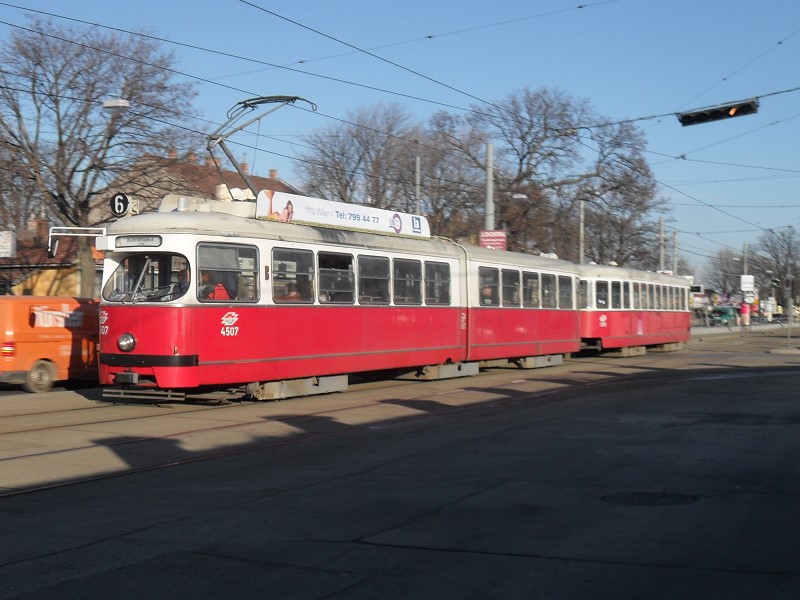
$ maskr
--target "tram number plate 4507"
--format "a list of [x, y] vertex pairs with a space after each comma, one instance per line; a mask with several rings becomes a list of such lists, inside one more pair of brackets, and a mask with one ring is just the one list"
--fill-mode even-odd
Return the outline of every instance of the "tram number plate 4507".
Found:
[[222, 326], [220, 332], [223, 337], [232, 337], [238, 335], [239, 327], [234, 325], [238, 321], [239, 315], [235, 311], [231, 311], [222, 316], [221, 320]]

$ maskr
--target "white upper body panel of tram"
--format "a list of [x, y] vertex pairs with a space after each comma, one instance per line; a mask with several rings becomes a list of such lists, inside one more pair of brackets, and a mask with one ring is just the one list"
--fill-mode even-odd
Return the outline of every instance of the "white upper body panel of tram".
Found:
[[[333, 244], [352, 247], [406, 251], [433, 256], [461, 256], [477, 263], [528, 267], [576, 273], [577, 266], [566, 261], [538, 256], [484, 248], [467, 244], [458, 244], [445, 238], [431, 237], [427, 219], [421, 216], [394, 212], [276, 192], [272, 195], [272, 205], [250, 201], [225, 201], [170, 194], [164, 197], [157, 212], [150, 212], [118, 219], [107, 227], [105, 236], [97, 239], [97, 247], [101, 250], [136, 247], [135, 237], [168, 234], [186, 234], [256, 239], [278, 239], [285, 242]], [[297, 218], [298, 210], [305, 210], [310, 205], [320, 211], [364, 211], [355, 214], [365, 215], [359, 223], [364, 224], [368, 215], [372, 229], [360, 226], [358, 221], [346, 226], [322, 219], [317, 223]], [[391, 220], [396, 214], [401, 222], [392, 224]], [[420, 219], [419, 227], [413, 224], [412, 217]], [[289, 200], [294, 205], [286, 212]], [[294, 211], [289, 219], [279, 218], [287, 215]], [[116, 239], [130, 238], [122, 243]], [[306, 205], [305, 200], [315, 201]]]

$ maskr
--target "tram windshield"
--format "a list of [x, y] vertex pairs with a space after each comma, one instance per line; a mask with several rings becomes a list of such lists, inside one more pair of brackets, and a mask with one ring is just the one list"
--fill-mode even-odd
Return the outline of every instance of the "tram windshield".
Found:
[[190, 281], [188, 260], [184, 255], [167, 253], [152, 253], [150, 254], [132, 254], [123, 259], [106, 282], [102, 291], [102, 299], [111, 302], [131, 303], [144, 302], [163, 302], [173, 300], [184, 296], [188, 290]]

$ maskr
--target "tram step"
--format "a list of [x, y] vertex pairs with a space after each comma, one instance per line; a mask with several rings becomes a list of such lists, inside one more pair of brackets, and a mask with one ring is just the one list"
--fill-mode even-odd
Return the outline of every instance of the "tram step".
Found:
[[458, 363], [435, 365], [426, 366], [405, 374], [399, 375], [397, 379], [412, 379], [429, 381], [478, 375], [480, 368], [478, 362], [471, 362], [467, 363]]
[[270, 382], [262, 384], [252, 384], [247, 386], [246, 391], [248, 395], [260, 400], [272, 400], [345, 391], [348, 387], [348, 375], [331, 376]]

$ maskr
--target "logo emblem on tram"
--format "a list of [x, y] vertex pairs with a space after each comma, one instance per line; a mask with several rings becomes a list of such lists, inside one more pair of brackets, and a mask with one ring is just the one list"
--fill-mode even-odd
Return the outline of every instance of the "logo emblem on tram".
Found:
[[402, 231], [402, 220], [399, 214], [395, 213], [392, 217], [390, 221], [390, 226], [397, 235]]
[[223, 315], [221, 319], [221, 323], [225, 326], [229, 326], [233, 325], [237, 322], [239, 317], [238, 313], [232, 311]]

